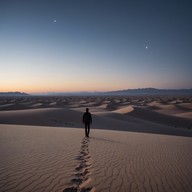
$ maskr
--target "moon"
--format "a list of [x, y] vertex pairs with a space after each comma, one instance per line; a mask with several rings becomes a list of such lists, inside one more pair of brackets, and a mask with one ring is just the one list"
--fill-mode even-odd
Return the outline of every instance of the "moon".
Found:
[[146, 46], [145, 49], [148, 49], [148, 46]]
[[52, 21], [55, 23], [58, 21], [56, 20]]

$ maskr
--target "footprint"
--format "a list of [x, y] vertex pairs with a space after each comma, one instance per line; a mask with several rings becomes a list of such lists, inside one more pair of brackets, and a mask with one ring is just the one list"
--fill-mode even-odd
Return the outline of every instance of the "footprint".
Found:
[[73, 187], [69, 188], [64, 189], [64, 191], [62, 192], [78, 192], [78, 189]]
[[87, 156], [89, 154], [83, 151], [79, 152], [84, 156]]
[[77, 172], [78, 171], [83, 169], [83, 166], [79, 165], [81, 166], [76, 167]]
[[89, 155], [84, 158], [86, 159], [90, 159], [90, 156]]
[[64, 191], [62, 192], [92, 192], [90, 191], [94, 188], [88, 187], [90, 188], [83, 188], [79, 190], [78, 188], [73, 187], [69, 188], [64, 189]]
[[85, 177], [87, 173], [85, 171], [81, 173], [76, 173], [75, 175], [78, 177]]
[[75, 160], [83, 160], [85, 158], [81, 155], [80, 155], [76, 157]]
[[75, 178], [70, 181], [74, 184], [80, 185], [81, 184], [83, 180], [81, 179]]

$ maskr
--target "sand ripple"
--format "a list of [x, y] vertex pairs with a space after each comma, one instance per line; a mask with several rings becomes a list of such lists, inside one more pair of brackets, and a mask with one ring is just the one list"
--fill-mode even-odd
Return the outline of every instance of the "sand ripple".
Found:
[[0, 152], [1, 156], [0, 161], [0, 192], [13, 192], [17, 191], [22, 192], [74, 192], [93, 191], [106, 192], [110, 191], [141, 192], [159, 192], [163, 191], [168, 192], [172, 191], [177, 192], [189, 192], [192, 188], [191, 177], [192, 179], [192, 154], [191, 149], [192, 145], [192, 141], [190, 137], [173, 136], [153, 134], [127, 132], [96, 130], [91, 130], [91, 138], [83, 138], [84, 130], [68, 128], [61, 128], [29, 126], [0, 125]]
[[192, 157], [191, 149], [192, 144], [192, 140], [189, 138], [170, 136], [148, 134], [130, 133], [123, 133], [123, 135], [118, 132], [101, 132], [95, 131], [94, 136], [91, 140], [90, 147], [94, 161], [93, 167], [94, 171], [93, 183], [97, 190], [102, 192], [113, 191], [142, 192], [155, 191], [159, 192], [164, 191], [173, 191], [178, 192], [183, 191], [190, 192], [192, 185], [190, 179], [192, 176], [192, 167], [191, 163]]
[[[72, 171], [76, 164], [76, 162], [73, 158], [78, 150], [80, 141], [79, 133], [78, 129], [75, 135], [67, 131], [63, 132], [63, 129], [44, 128], [40, 128], [24, 126], [1, 126], [0, 145], [0, 151], [1, 155], [0, 162], [0, 191], [6, 192], [15, 191], [23, 192], [46, 191], [62, 191], [67, 185], [68, 179], [71, 178], [72, 180]], [[69, 141], [77, 140], [76, 146]]]

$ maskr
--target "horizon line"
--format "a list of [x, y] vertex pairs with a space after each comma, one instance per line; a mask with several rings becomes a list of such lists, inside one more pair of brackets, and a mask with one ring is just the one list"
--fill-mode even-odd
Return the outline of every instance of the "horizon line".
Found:
[[98, 91], [100, 90], [96, 91], [97, 90], [91, 91], [84, 90], [80, 91], [46, 91], [38, 92], [34, 92], [26, 91], [28, 92], [22, 91], [0, 91], [0, 93], [19, 93], [34, 94], [49, 94], [53, 93], [51, 94], [64, 93], [98, 93], [113, 92], [117, 92], [131, 90], [153, 89], [160, 90], [191, 90], [192, 88], [158, 88], [150, 87], [146, 87], [144, 88], [130, 88], [124, 89], [112, 90]]

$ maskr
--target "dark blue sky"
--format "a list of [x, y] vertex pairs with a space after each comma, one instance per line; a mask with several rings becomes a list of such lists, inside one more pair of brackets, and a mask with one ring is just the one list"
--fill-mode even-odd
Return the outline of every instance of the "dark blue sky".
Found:
[[1, 73], [0, 81], [4, 83], [0, 91], [7, 91], [11, 89], [16, 89], [20, 91], [36, 92], [51, 91], [62, 91], [109, 90], [145, 87], [168, 88], [192, 88], [192, 2], [188, 0], [153, 0], [149, 1], [141, 0], [124, 1], [120, 0], [115, 1], [105, 0], [73, 0], [31, 1], [27, 0], [23, 1], [15, 0], [0, 0], [0, 53]]

